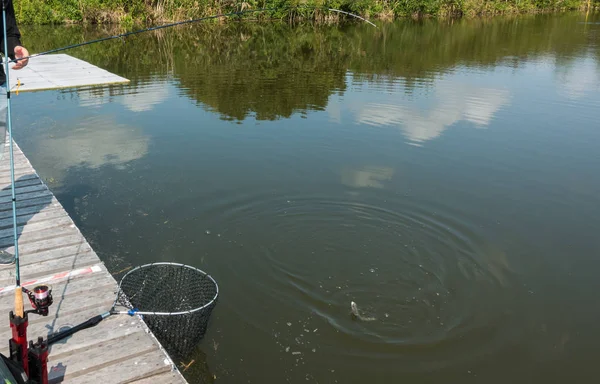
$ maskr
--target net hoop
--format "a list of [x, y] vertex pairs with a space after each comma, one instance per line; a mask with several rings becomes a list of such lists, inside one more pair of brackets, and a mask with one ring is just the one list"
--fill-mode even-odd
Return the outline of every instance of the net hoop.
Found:
[[[176, 312], [157, 312], [135, 311], [131, 312], [131, 311], [122, 312], [112, 310], [113, 313], [126, 313], [140, 315], [172, 316], [191, 314], [200, 311], [213, 305], [217, 300], [219, 292], [219, 288], [217, 283], [213, 277], [205, 272], [195, 267], [188, 265], [179, 263], [167, 262], [154, 262], [138, 266], [127, 272], [121, 279], [119, 283], [119, 291], [121, 291], [121, 286], [126, 277], [138, 270], [156, 265], [167, 265], [180, 267], [189, 269], [199, 273], [210, 279], [215, 287], [215, 294], [213, 298], [205, 304], [197, 308], [191, 310]], [[118, 298], [113, 305], [113, 309], [117, 305]]]

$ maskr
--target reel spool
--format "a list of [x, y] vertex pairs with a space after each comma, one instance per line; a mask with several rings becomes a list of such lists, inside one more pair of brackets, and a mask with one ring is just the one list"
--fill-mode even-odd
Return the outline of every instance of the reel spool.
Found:
[[49, 312], [49, 307], [53, 304], [52, 290], [50, 286], [45, 284], [43, 285], [39, 285], [34, 287], [32, 291], [22, 287], [22, 290], [28, 295], [31, 305], [34, 309], [26, 311], [26, 313], [35, 313], [42, 316], [47, 316]]

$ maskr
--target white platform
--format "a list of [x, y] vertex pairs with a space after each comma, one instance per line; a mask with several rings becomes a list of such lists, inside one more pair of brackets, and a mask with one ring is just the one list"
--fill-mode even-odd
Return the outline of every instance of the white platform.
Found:
[[[91, 64], [87, 62], [65, 54], [52, 54], [48, 55], [31, 58], [28, 64], [25, 68], [18, 70], [9, 69], [11, 91], [16, 92], [19, 79], [21, 84], [18, 88], [18, 92], [24, 92], [89, 86], [115, 84], [124, 84], [129, 83], [128, 79], [121, 77]], [[15, 65], [11, 62], [10, 67]]]

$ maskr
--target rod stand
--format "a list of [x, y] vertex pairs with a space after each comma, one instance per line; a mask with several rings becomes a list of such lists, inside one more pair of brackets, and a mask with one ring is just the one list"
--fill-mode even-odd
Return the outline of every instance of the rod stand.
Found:
[[43, 316], [47, 316], [49, 308], [53, 301], [50, 288], [45, 285], [35, 286], [32, 292], [22, 287], [22, 289], [29, 297], [33, 309], [24, 312], [23, 317], [16, 315], [11, 311], [9, 316], [10, 324], [12, 331], [12, 337], [9, 341], [9, 348], [10, 352], [9, 359], [15, 366], [20, 367], [23, 376], [27, 378], [24, 382], [28, 384], [48, 384], [47, 359], [48, 361], [48, 348], [49, 342], [42, 337], [39, 337], [36, 343], [27, 340], [28, 314], [33, 313]]
[[21, 366], [28, 377], [29, 377], [29, 365], [28, 352], [27, 337], [28, 315], [26, 312], [23, 317], [17, 316], [11, 311], [9, 316], [10, 326], [12, 330], [12, 337], [9, 341], [10, 359]]
[[48, 349], [48, 342], [42, 337], [38, 337], [38, 341], [34, 343], [30, 341], [28, 353], [30, 377], [31, 384], [48, 384], [48, 373], [47, 369]]

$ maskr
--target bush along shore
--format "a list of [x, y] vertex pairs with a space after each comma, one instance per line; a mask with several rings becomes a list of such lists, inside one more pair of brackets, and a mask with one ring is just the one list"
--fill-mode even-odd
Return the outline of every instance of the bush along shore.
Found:
[[[245, 1], [213, 0], [13, 0], [16, 13], [20, 24], [113, 23], [134, 24], [132, 23], [166, 22], [259, 8], [273, 8], [279, 10], [250, 14], [245, 14], [245, 18], [268, 20], [274, 19], [324, 21], [337, 21], [342, 16], [320, 9], [308, 9], [308, 7], [328, 7], [354, 13], [369, 19], [390, 19], [402, 17], [473, 17], [509, 14], [545, 12], [559, 12], [577, 10], [593, 10], [600, 7], [600, 0], [249, 0]], [[300, 5], [307, 8], [290, 8]]]

